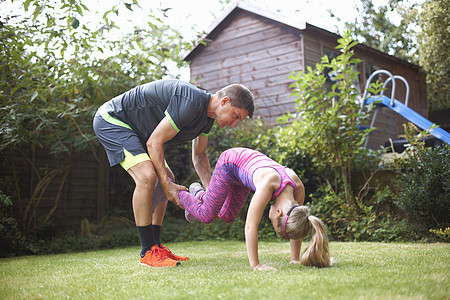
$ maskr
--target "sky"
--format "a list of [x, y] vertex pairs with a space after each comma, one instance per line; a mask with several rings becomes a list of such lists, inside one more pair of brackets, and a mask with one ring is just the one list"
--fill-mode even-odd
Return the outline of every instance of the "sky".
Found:
[[[121, 34], [133, 31], [133, 27], [146, 24], [146, 17], [152, 11], [162, 13], [158, 8], [170, 8], [166, 13], [165, 21], [181, 32], [186, 39], [195, 39], [198, 32], [208, 31], [217, 19], [222, 16], [235, 1], [225, 6], [218, 0], [139, 0], [140, 7], [133, 6], [133, 12], [126, 9], [124, 3], [133, 3], [133, 0], [81, 0], [90, 9], [80, 19], [83, 24], [90, 24], [89, 28], [96, 29], [101, 28], [103, 13], [114, 5], [118, 5], [119, 15], [109, 14], [108, 18], [119, 24]], [[357, 0], [277, 0], [273, 1], [263, 0], [246, 0], [246, 2], [267, 10], [279, 13], [289, 18], [298, 19], [327, 30], [338, 33], [342, 33], [345, 21], [351, 22], [360, 15], [356, 8], [362, 4]], [[0, 11], [4, 13], [21, 3], [17, 0], [13, 2], [7, 0], [0, 2]], [[373, 0], [375, 6], [387, 4], [388, 0]], [[182, 79], [189, 80], [188, 75], [182, 75]], [[49, 0], [49, 2], [60, 3], [60, 0]], [[330, 10], [337, 18], [330, 17]], [[424, 1], [422, 0], [409, 0], [413, 1]]]
[[[145, 23], [145, 15], [156, 8], [171, 8], [165, 13], [167, 22], [181, 32], [186, 39], [195, 39], [198, 32], [208, 31], [217, 19], [223, 15], [236, 1], [232, 1], [229, 5], [223, 5], [217, 0], [139, 0], [140, 8], [134, 6], [132, 11], [125, 9], [123, 4], [120, 5], [120, 11], [119, 16], [109, 15], [108, 17], [121, 24], [120, 27], [122, 32], [126, 31], [126, 26], [131, 31], [133, 26], [137, 25], [141, 22]], [[353, 21], [358, 15], [356, 7], [361, 1], [349, 0], [278, 0], [274, 1], [260, 0], [247, 0], [245, 1], [256, 6], [270, 11], [277, 12], [289, 18], [298, 19], [333, 32], [337, 32], [343, 29], [343, 21]], [[110, 8], [112, 3], [117, 3], [117, 1], [111, 0], [90, 0], [88, 6], [91, 12], [84, 17], [94, 22], [105, 10]], [[181, 79], [185, 80], [189, 80], [189, 70], [181, 70]], [[335, 18], [330, 17], [330, 9], [334, 15], [342, 20], [340, 24]], [[382, 3], [388, 0], [374, 0]]]
[[[139, 2], [142, 9], [136, 8], [132, 12], [121, 10], [121, 18], [136, 20], [137, 15], [143, 14], [153, 8], [159, 7], [172, 8], [166, 12], [168, 21], [187, 35], [194, 35], [196, 30], [191, 30], [192, 26], [198, 31], [204, 31], [210, 28], [216, 18], [221, 17], [226, 9], [218, 0], [145, 0]], [[353, 0], [278, 0], [274, 1], [260, 0], [247, 0], [247, 2], [262, 8], [276, 12], [279, 12], [289, 18], [297, 18], [312, 24], [331, 31], [336, 31], [336, 26], [339, 26], [335, 19], [330, 18], [329, 9], [338, 17], [344, 21], [352, 21], [358, 14], [355, 6], [361, 2]], [[103, 1], [95, 1], [88, 5], [93, 13], [96, 10], [103, 10], [105, 6], [111, 5], [114, 1]], [[375, 2], [385, 3], [388, 0], [375, 0]]]

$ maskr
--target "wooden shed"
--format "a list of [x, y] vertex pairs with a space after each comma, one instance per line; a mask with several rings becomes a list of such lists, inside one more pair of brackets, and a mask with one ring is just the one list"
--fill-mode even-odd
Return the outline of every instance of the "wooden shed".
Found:
[[[339, 35], [298, 20], [290, 20], [280, 14], [265, 10], [245, 2], [239, 2], [234, 5], [220, 18], [213, 25], [206, 33], [203, 40], [206, 44], [200, 44], [185, 56], [185, 60], [190, 62], [191, 82], [213, 93], [227, 84], [240, 83], [248, 87], [254, 94], [256, 107], [255, 115], [261, 117], [266, 123], [273, 125], [279, 117], [289, 110], [294, 111], [295, 99], [291, 96], [289, 86], [293, 82], [287, 78], [292, 72], [305, 71], [308, 65], [314, 68], [324, 54], [330, 56], [337, 52], [335, 48]], [[425, 75], [417, 66], [395, 57], [361, 44], [354, 47], [356, 57], [361, 59], [362, 63], [358, 65], [360, 76], [358, 85], [362, 93], [367, 79], [374, 70], [385, 69], [396, 75], [402, 76], [408, 81], [410, 88], [409, 106], [424, 117], [428, 116], [427, 105]], [[374, 126], [378, 129], [371, 134], [368, 147], [377, 149], [391, 138], [396, 138], [403, 133], [403, 124], [407, 120], [388, 109], [380, 109]], [[406, 93], [403, 84], [397, 83], [396, 99], [403, 101]]]

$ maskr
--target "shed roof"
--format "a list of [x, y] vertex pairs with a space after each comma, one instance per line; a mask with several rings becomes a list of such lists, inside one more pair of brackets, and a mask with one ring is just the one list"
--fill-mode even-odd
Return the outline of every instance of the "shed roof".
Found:
[[238, 1], [231, 6], [228, 10], [223, 13], [223, 15], [214, 22], [209, 29], [206, 34], [208, 35], [220, 24], [234, 11], [238, 9], [244, 10], [277, 22], [302, 30], [306, 28], [306, 22], [301, 20], [295, 20], [287, 17], [279, 13], [273, 12], [243, 1]]
[[[284, 26], [288, 26], [292, 27], [296, 29], [303, 30], [306, 28], [306, 22], [300, 20], [296, 20], [288, 18], [282, 14], [267, 10], [244, 1], [237, 1], [218, 18], [210, 27], [201, 38], [200, 40], [206, 41], [211, 40], [210, 38], [216, 31], [220, 31], [221, 26], [235, 12], [239, 10], [243, 10], [279, 23]], [[183, 59], [188, 61], [198, 52], [199, 48], [203, 48], [203, 44], [198, 44], [194, 49], [186, 54]]]

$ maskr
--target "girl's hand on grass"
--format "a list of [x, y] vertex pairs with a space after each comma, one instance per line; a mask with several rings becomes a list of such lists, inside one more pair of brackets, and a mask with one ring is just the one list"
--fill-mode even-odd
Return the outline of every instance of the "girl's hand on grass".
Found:
[[300, 260], [296, 259], [297, 260], [292, 260], [288, 263], [291, 264], [300, 264], [301, 263]]
[[259, 264], [254, 267], [253, 266], [253, 270], [266, 271], [277, 271], [277, 269], [263, 264]]

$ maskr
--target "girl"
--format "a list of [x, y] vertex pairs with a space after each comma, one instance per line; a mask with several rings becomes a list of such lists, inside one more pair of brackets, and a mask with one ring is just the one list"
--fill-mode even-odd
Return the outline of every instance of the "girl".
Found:
[[[254, 270], [277, 270], [274, 268], [260, 263], [258, 256], [258, 229], [265, 207], [271, 202], [269, 217], [278, 236], [290, 240], [291, 250], [291, 263], [300, 263], [306, 266], [329, 267], [330, 263], [327, 239], [322, 221], [316, 217], [308, 215], [308, 209], [303, 204], [305, 195], [304, 186], [294, 171], [277, 163], [261, 153], [257, 151], [245, 148], [232, 148], [223, 152], [218, 160], [207, 191], [204, 191], [200, 184], [195, 183], [190, 186], [190, 193], [183, 191], [179, 192], [179, 198], [186, 211], [186, 218], [190, 221], [197, 219], [204, 223], [210, 223], [218, 216], [227, 223], [233, 222], [242, 208], [251, 190], [255, 191], [248, 208], [245, 229], [247, 251], [250, 264]], [[310, 245], [299, 260], [302, 240], [313, 228], [313, 232]]]

